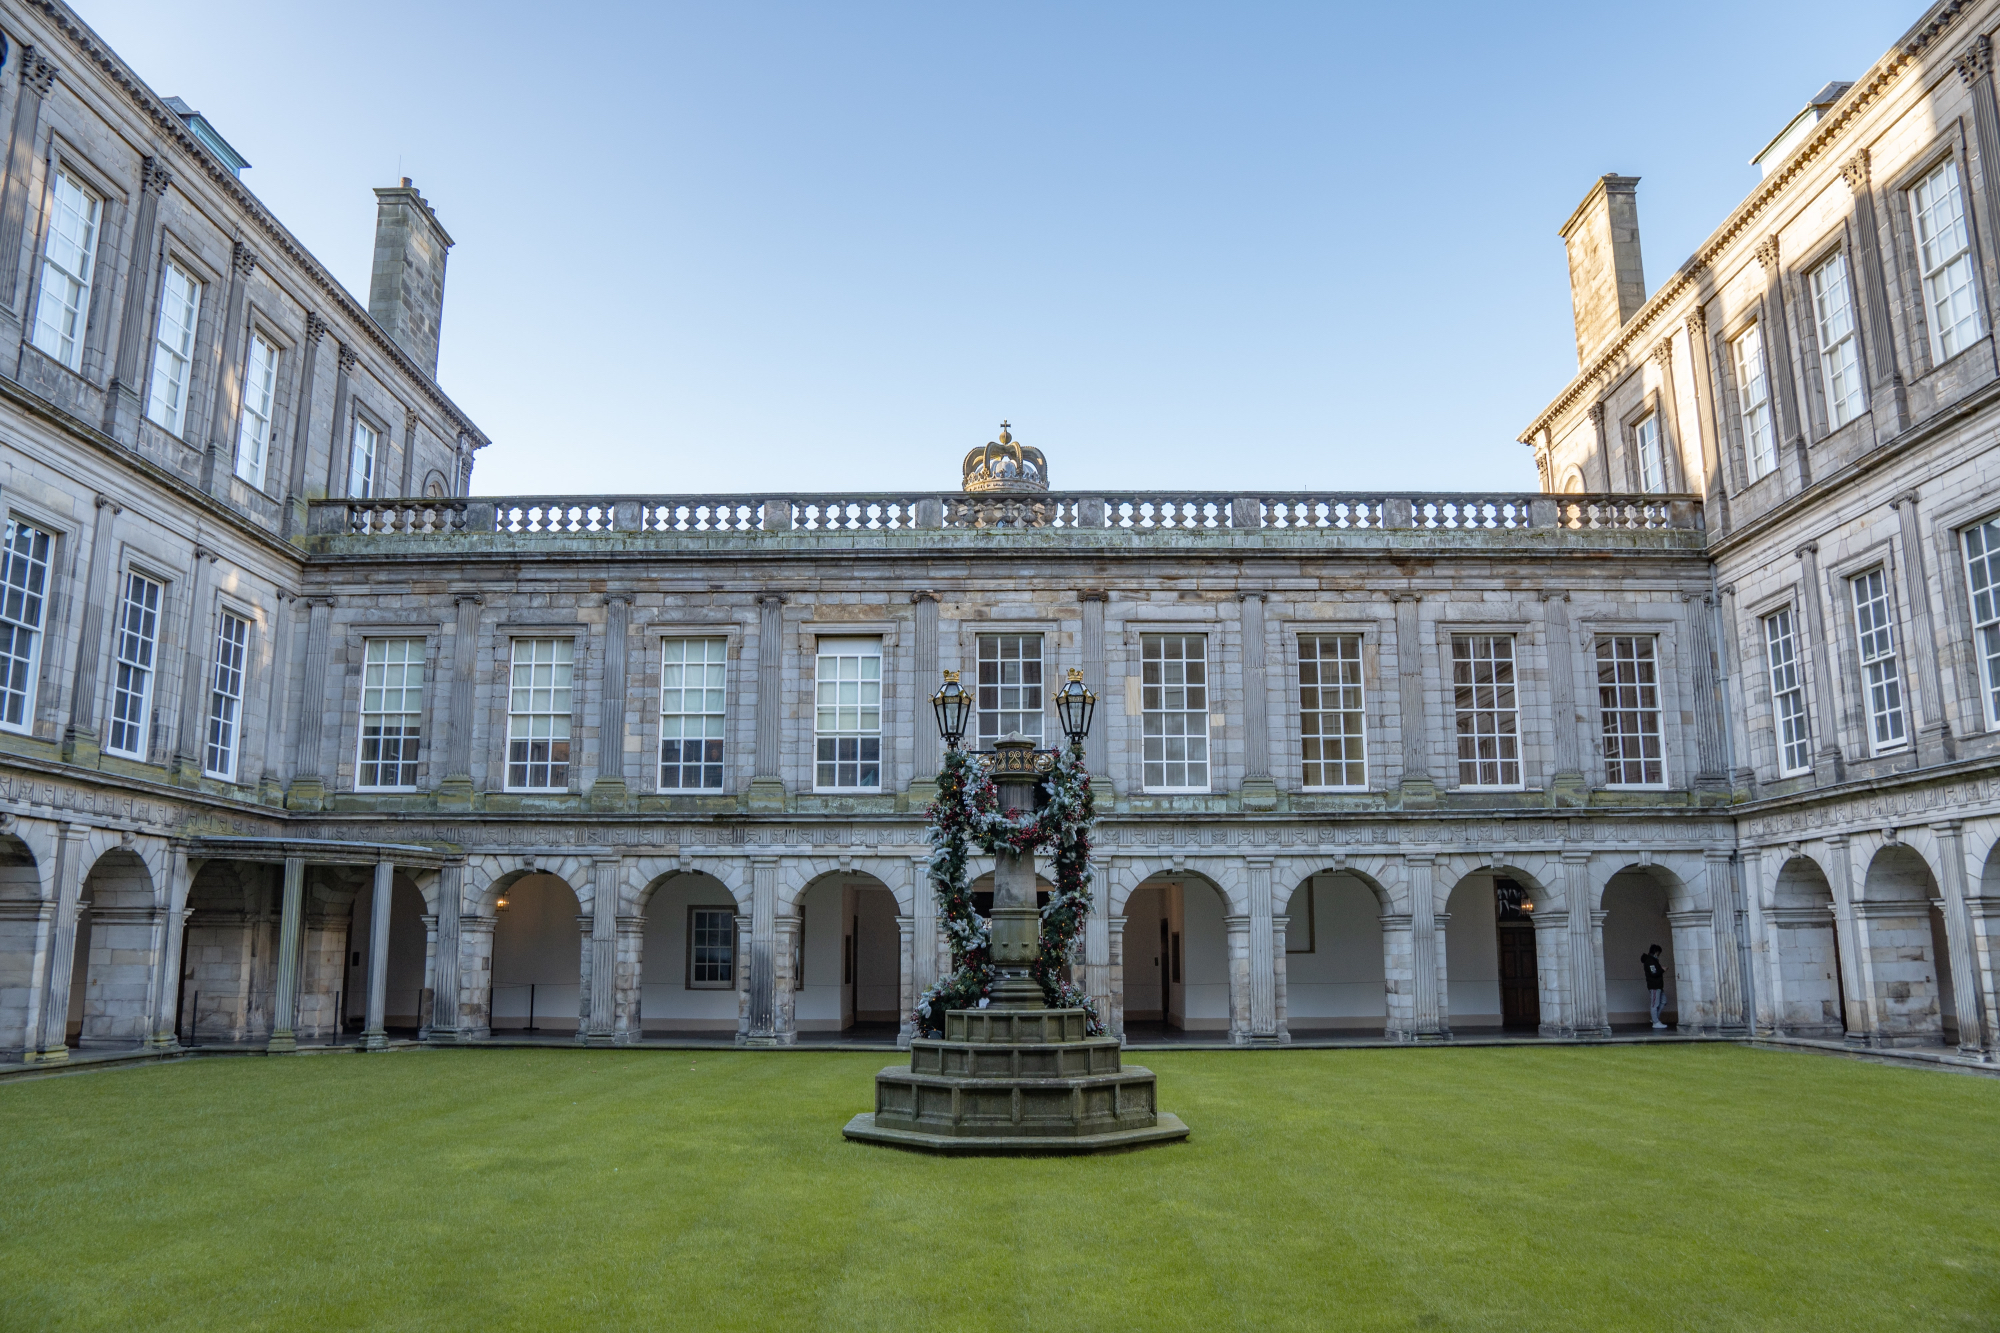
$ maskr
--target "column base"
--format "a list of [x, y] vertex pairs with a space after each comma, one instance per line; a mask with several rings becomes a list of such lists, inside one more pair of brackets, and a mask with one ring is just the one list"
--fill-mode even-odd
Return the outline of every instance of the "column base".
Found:
[[198, 789], [201, 785], [203, 775], [200, 760], [189, 756], [174, 756], [169, 773], [169, 781], [174, 785], [190, 789]]
[[63, 762], [81, 767], [100, 768], [100, 751], [98, 738], [94, 730], [86, 728], [71, 728], [65, 736], [61, 753]]
[[1264, 811], [1275, 810], [1278, 805], [1278, 791], [1272, 778], [1245, 778], [1240, 791], [1241, 804], [1244, 810]]
[[443, 778], [434, 794], [434, 801], [437, 809], [470, 811], [474, 803], [474, 789], [470, 777], [465, 775], [456, 775]]
[[1398, 793], [1400, 809], [1426, 809], [1435, 808], [1437, 804], [1437, 790], [1433, 781], [1427, 777], [1405, 777], [1398, 786]]
[[933, 779], [916, 779], [911, 781], [904, 793], [906, 810], [913, 812], [923, 812], [937, 797], [937, 782]]
[[774, 778], [759, 778], [753, 780], [746, 795], [746, 807], [753, 812], [769, 812], [782, 813], [786, 809], [787, 795], [782, 781]]
[[1581, 772], [1572, 770], [1556, 773], [1552, 778], [1549, 789], [1550, 804], [1557, 808], [1581, 808], [1587, 806], [1589, 801], [1589, 786]]
[[364, 1035], [360, 1049], [371, 1052], [386, 1051], [389, 1047], [389, 1041], [384, 1032], [371, 1032]]
[[182, 1048], [176, 1035], [172, 1032], [154, 1033], [147, 1038], [144, 1044], [146, 1049], [156, 1051], [178, 1050]]
[[267, 1043], [266, 1050], [267, 1054], [294, 1053], [298, 1048], [295, 1032], [290, 1030], [283, 1030], [273, 1033]]
[[275, 778], [267, 776], [260, 780], [257, 798], [258, 803], [283, 808], [285, 796], [283, 787]]
[[625, 783], [622, 778], [600, 776], [593, 783], [586, 797], [587, 808], [596, 812], [624, 812], [631, 810], [631, 800]]
[[66, 1063], [69, 1059], [70, 1052], [66, 1045], [45, 1050], [29, 1050], [24, 1052], [22, 1061], [24, 1065], [48, 1066]]
[[316, 812], [324, 808], [326, 795], [323, 783], [316, 778], [295, 778], [286, 794], [284, 804], [290, 810]]
[[617, 1043], [616, 1035], [606, 1032], [588, 1032], [579, 1034], [576, 1040], [579, 1046], [608, 1048]]

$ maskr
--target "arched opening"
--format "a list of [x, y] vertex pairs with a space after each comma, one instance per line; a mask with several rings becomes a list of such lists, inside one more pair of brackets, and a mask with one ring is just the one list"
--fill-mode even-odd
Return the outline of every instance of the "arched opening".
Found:
[[1293, 1035], [1312, 1031], [1383, 1034], [1388, 1016], [1384, 947], [1380, 917], [1384, 909], [1380, 889], [1370, 879], [1353, 871], [1330, 871], [1310, 875], [1297, 886], [1286, 906], [1285, 970], [1287, 1027]]
[[899, 1034], [902, 1017], [902, 952], [897, 902], [892, 891], [868, 874], [827, 875], [807, 886], [795, 907], [800, 918], [794, 957], [795, 1027], [802, 1040], [813, 1035], [844, 1034], [849, 1037], [892, 1040]]
[[1573, 467], [1567, 473], [1562, 486], [1562, 492], [1566, 494], [1581, 494], [1586, 492], [1586, 485], [1584, 477], [1580, 469]]
[[131, 1045], [146, 1039], [149, 1026], [146, 1007], [152, 964], [155, 900], [152, 876], [141, 859], [131, 851], [121, 848], [104, 853], [92, 867], [81, 889], [66, 1040], [72, 1045], [100, 1047]]
[[1540, 900], [1541, 887], [1530, 878], [1505, 868], [1482, 867], [1465, 875], [1453, 887], [1446, 904], [1445, 947], [1449, 1025], [1454, 1034], [1507, 1031], [1538, 1032], [1541, 1022], [1540, 981], [1534, 913]]
[[1781, 867], [1775, 879], [1768, 918], [1773, 929], [1777, 974], [1774, 985], [1777, 1027], [1783, 1036], [1835, 1036], [1847, 1031], [1844, 976], [1831, 887], [1819, 865], [1807, 856], [1791, 856]]
[[1872, 991], [1866, 998], [1873, 1011], [1870, 1033], [1881, 1040], [1900, 1043], [1924, 1043], [1956, 1038], [1956, 1022], [1946, 1027], [1943, 1016], [1952, 1009], [1947, 948], [1943, 947], [1944, 926], [1932, 903], [1939, 896], [1934, 877], [1922, 857], [1907, 845], [1891, 844], [1878, 851], [1869, 864], [1860, 901], [1854, 905], [1856, 932]]
[[1668, 1028], [1683, 1024], [1673, 929], [1668, 914], [1671, 891], [1680, 887], [1677, 880], [1669, 884], [1666, 873], [1655, 867], [1628, 866], [1615, 873], [1606, 884], [1601, 905], [1605, 915], [1601, 936], [1604, 956], [1606, 1020], [1614, 1029], [1652, 1030], [1654, 1022], [1644, 960], [1654, 945], [1658, 945], [1662, 1003], [1659, 1027]]
[[36, 859], [22, 839], [11, 835], [0, 835], [0, 904], [10, 905], [0, 912], [0, 1051], [18, 1053], [34, 1040], [27, 1030], [28, 1004], [35, 980], [34, 961], [38, 924], [33, 906], [41, 900], [41, 883]]
[[[422, 894], [406, 876], [397, 872], [392, 881], [389, 921], [388, 956], [385, 977], [384, 1031], [391, 1035], [414, 1037], [426, 1020], [421, 1011], [427, 956], [425, 905]], [[347, 938], [346, 970], [341, 989], [344, 1032], [361, 1032], [366, 1026], [374, 898], [371, 873], [365, 874], [353, 898]]]
[[1124, 983], [1125, 1032], [1130, 1043], [1194, 1037], [1227, 1040], [1230, 1022], [1229, 965], [1226, 916], [1229, 908], [1220, 890], [1200, 876], [1179, 875], [1152, 877], [1133, 891], [1125, 904]]
[[527, 1035], [574, 1035], [579, 1025], [582, 930], [580, 901], [562, 878], [548, 873], [529, 873], [503, 887], [496, 905], [491, 977], [491, 1031]]
[[635, 1021], [643, 1036], [653, 1037], [734, 1032], [738, 1027], [739, 1001], [737, 903], [728, 888], [712, 875], [698, 872], [672, 872], [652, 885], [645, 904], [640, 966], [640, 1012]]
[[204, 1045], [249, 1043], [269, 1037], [279, 919], [279, 869], [276, 865], [218, 860], [202, 863], [189, 889], [184, 939], [179, 1030], [183, 1043]]

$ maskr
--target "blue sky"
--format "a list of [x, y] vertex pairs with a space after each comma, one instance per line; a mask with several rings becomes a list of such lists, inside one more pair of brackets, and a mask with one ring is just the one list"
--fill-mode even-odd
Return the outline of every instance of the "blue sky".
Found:
[[818, 5], [280, 4], [203, 0], [199, 23], [159, 0], [79, 0], [80, 12], [160, 94], [186, 98], [254, 164], [243, 179], [364, 302], [377, 187], [411, 175], [453, 235], [439, 381], [492, 437], [474, 478], [482, 493], [955, 488], [959, 458], [1009, 418], [1064, 488], [1533, 489], [1534, 467], [1514, 436], [1576, 369], [1565, 263], [1556, 230], [1598, 174], [1637, 174], [1648, 286], [1665, 278], [1757, 180], [1747, 161], [1828, 79], [1856, 77], [1923, 11], [1919, 4], [1685, 0], [1677, 5]]

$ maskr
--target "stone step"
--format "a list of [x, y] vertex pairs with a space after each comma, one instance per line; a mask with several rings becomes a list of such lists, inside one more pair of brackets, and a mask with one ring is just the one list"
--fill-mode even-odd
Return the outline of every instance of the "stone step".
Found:
[[913, 1039], [910, 1046], [911, 1073], [981, 1079], [1073, 1077], [1119, 1074], [1122, 1056], [1118, 1039], [1106, 1037], [1072, 1042], [999, 1044], [928, 1038]]

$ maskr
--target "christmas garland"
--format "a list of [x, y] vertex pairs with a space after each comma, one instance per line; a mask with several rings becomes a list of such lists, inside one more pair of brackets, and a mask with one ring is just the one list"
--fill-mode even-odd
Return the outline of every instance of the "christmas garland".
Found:
[[1094, 797], [1079, 749], [1062, 750], [1042, 786], [1047, 799], [1039, 810], [1013, 818], [1002, 809], [987, 759], [948, 748], [938, 780], [938, 794], [928, 810], [929, 876], [935, 888], [940, 924], [950, 948], [952, 973], [922, 994], [911, 1016], [920, 1035], [941, 1035], [945, 1010], [981, 1007], [999, 976], [989, 957], [990, 921], [973, 910], [967, 861], [974, 845], [987, 854], [1024, 853], [1052, 847], [1055, 890], [1041, 912], [1041, 945], [1031, 972], [1051, 1008], [1083, 1008], [1090, 1036], [1105, 1032], [1095, 1001], [1081, 988], [1063, 979], [1062, 968], [1078, 959], [1083, 926], [1091, 905], [1090, 832], [1094, 822]]

